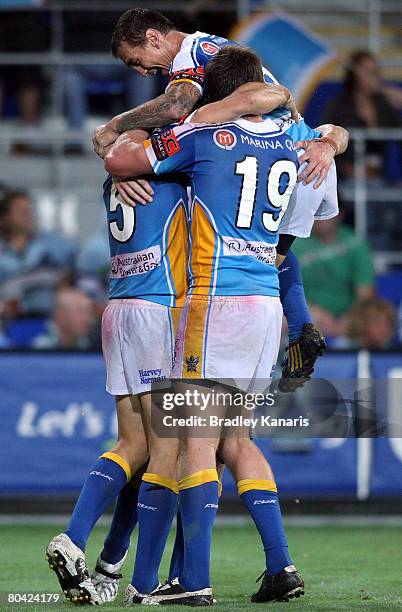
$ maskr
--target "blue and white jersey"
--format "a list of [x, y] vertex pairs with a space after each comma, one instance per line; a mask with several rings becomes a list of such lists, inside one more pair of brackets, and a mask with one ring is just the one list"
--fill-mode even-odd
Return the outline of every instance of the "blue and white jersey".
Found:
[[189, 178], [191, 185], [189, 236], [190, 240], [189, 265], [189, 294], [226, 296], [253, 295], [279, 296], [278, 272], [275, 264], [279, 225], [297, 180], [298, 162], [292, 139], [270, 119], [260, 122], [253, 122], [242, 119], [222, 125], [193, 124], [189, 121], [152, 137], [143, 144], [155, 174], [159, 175], [175, 172], [183, 173]]
[[186, 189], [181, 183], [168, 178], [155, 180], [150, 183], [154, 191], [153, 201], [150, 205], [131, 207], [119, 201], [117, 192], [113, 184], [112, 179], [109, 175], [104, 184], [104, 200], [108, 224], [111, 261], [111, 269], [109, 287], [109, 298], [138, 298], [168, 306], [181, 306], [184, 301], [187, 290], [187, 262], [188, 240], [186, 207], [187, 203]]
[[[205, 70], [212, 57], [222, 48], [229, 45], [239, 44], [225, 38], [197, 31], [193, 34], [188, 35], [183, 41], [180, 49], [169, 68], [170, 79], [167, 89], [174, 83], [185, 82], [191, 82], [202, 94], [205, 76]], [[298, 124], [291, 119], [289, 110], [281, 107], [271, 112], [268, 116], [276, 122], [279, 128], [286, 131], [295, 143], [300, 140], [310, 140], [320, 136], [320, 132], [307, 126], [302, 118]], [[274, 76], [263, 66], [264, 79], [268, 83], [278, 83]]]

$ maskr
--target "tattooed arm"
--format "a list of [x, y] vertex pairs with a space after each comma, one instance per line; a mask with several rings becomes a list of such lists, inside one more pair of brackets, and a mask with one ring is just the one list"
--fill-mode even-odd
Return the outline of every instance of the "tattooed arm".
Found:
[[102, 158], [104, 158], [105, 148], [114, 143], [120, 134], [133, 129], [143, 129], [151, 131], [156, 127], [163, 127], [179, 119], [184, 115], [190, 112], [201, 95], [196, 87], [188, 82], [182, 82], [177, 84], [171, 85], [167, 92], [154, 99], [139, 106], [134, 109], [121, 114], [115, 117], [106, 124], [98, 127], [94, 132], [93, 143], [95, 152]]

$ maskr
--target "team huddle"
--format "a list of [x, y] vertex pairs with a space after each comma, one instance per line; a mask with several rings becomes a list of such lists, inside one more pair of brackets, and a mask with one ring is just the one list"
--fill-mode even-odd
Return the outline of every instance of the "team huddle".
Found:
[[[335, 217], [338, 212], [334, 155], [347, 147], [347, 132], [338, 126], [308, 127], [298, 113], [290, 92], [277, 83], [253, 52], [223, 38], [199, 32], [189, 35], [178, 31], [162, 14], [135, 8], [123, 14], [114, 28], [112, 47], [113, 54], [145, 77], [164, 70], [171, 77], [165, 94], [115, 118], [95, 131], [94, 144], [109, 174], [104, 189], [111, 258], [109, 301], [102, 320], [102, 342], [107, 374], [106, 390], [115, 396], [119, 439], [113, 448], [99, 457], [88, 473], [66, 531], [52, 539], [45, 553], [66, 597], [76, 604], [103, 604], [116, 599], [132, 532], [138, 522], [138, 540], [132, 579], [124, 594], [124, 604], [211, 606], [214, 602], [210, 572], [210, 552], [224, 466], [232, 472], [240, 496], [261, 536], [266, 562], [259, 590], [250, 598], [252, 602], [286, 601], [304, 594], [304, 583], [291, 558], [283, 525], [276, 483], [269, 463], [245, 430], [226, 437], [217, 428], [208, 438], [192, 434], [162, 437], [154, 429], [152, 419], [154, 385], [172, 385], [175, 392], [225, 388], [226, 379], [241, 393], [256, 393], [268, 388], [278, 358], [283, 313], [288, 320], [289, 346], [279, 385], [281, 392], [290, 392], [310, 379], [316, 359], [326, 349], [323, 337], [312, 323], [305, 300], [298, 263], [290, 248], [294, 239], [309, 237], [314, 220]], [[86, 543], [96, 522], [113, 500], [117, 500], [110, 529], [91, 576], [85, 558]], [[176, 517], [176, 537], [167, 581], [159, 581], [159, 567], [172, 523]]]

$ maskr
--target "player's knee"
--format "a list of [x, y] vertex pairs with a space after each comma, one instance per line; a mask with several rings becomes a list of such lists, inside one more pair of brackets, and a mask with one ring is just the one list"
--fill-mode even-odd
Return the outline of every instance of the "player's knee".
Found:
[[223, 438], [219, 447], [219, 453], [225, 463], [229, 463], [233, 461], [237, 456], [238, 458], [239, 453], [248, 448], [249, 448], [251, 442], [250, 438], [234, 437]]
[[122, 457], [129, 465], [133, 472], [137, 471], [148, 459], [148, 447], [145, 438], [143, 439], [121, 438], [113, 448], [111, 451]]

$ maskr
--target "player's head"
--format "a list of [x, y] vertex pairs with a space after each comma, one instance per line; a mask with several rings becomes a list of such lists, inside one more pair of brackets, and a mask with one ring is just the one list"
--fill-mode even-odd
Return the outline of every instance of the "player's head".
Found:
[[171, 60], [169, 46], [166, 40], [166, 36], [175, 29], [173, 23], [159, 12], [146, 9], [135, 8], [127, 11], [121, 15], [113, 31], [111, 43], [111, 48], [113, 56], [120, 59], [130, 68], [134, 69], [143, 76], [154, 74], [160, 69], [167, 71]]
[[211, 60], [207, 66], [205, 80], [205, 87], [202, 99], [203, 104], [214, 102], [222, 99], [233, 93], [240, 85], [250, 82], [263, 82], [264, 80], [260, 58], [252, 50], [239, 46], [231, 45], [222, 48]]

